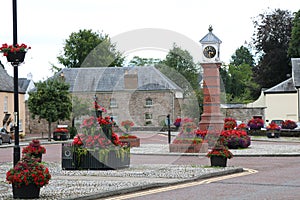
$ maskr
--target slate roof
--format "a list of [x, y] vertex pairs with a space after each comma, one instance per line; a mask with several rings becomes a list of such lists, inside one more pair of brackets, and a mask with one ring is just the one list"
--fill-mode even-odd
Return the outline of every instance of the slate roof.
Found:
[[19, 78], [18, 83], [19, 87], [22, 91], [26, 91], [29, 85], [30, 82], [31, 81], [26, 78]]
[[[13, 77], [10, 76], [4, 68], [0, 67], [0, 92], [14, 92], [14, 81]], [[20, 87], [20, 83], [19, 86], [19, 93], [25, 93], [25, 90], [21, 88]]]
[[217, 43], [221, 44], [222, 42], [219, 38], [212, 33], [212, 29], [213, 30], [211, 26], [209, 28], [209, 33], [204, 36], [199, 42], [202, 44], [206, 44]]
[[296, 88], [299, 88], [300, 86], [300, 58], [293, 58], [291, 59], [292, 63], [292, 76], [294, 80], [294, 84]]
[[85, 68], [65, 68], [56, 75], [60, 76], [62, 72], [66, 82], [70, 84], [70, 92], [84, 92], [88, 91], [103, 92], [121, 91], [125, 90], [124, 79], [124, 74], [136, 74], [138, 78], [137, 90], [143, 91], [172, 90], [182, 91], [182, 89], [153, 66], [144, 66], [140, 67], [136, 66], [134, 67], [107, 67]]
[[293, 78], [290, 78], [280, 83], [275, 86], [264, 91], [265, 94], [276, 93], [296, 93], [297, 91], [294, 84]]
[[297, 88], [300, 88], [300, 58], [293, 58], [291, 59], [292, 63], [292, 77], [276, 85], [275, 86], [264, 91], [265, 94], [272, 93], [292, 93], [297, 92]]
[[6, 70], [1, 67], [0, 68], [0, 91], [5, 92], [13, 92], [14, 90], [14, 86], [13, 77], [9, 76]]

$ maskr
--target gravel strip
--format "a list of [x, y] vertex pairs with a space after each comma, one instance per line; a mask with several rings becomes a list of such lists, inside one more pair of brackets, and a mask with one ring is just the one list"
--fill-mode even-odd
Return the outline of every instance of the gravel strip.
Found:
[[[133, 188], [139, 188], [164, 184], [170, 184], [190, 180], [194, 180], [199, 178], [208, 176], [215, 173], [225, 173], [234, 170], [241, 170], [241, 168], [235, 167], [215, 168], [193, 165], [136, 165], [126, 169], [101, 171], [99, 170], [73, 170], [75, 171], [67, 170], [62, 170], [60, 163], [48, 163], [44, 164], [49, 168], [52, 178], [47, 186], [41, 188], [40, 199], [54, 200], [55, 199], [73, 199], [89, 195], [104, 193]], [[12, 199], [12, 193], [11, 186], [5, 182], [5, 173], [12, 167], [12, 163], [1, 163], [0, 172], [0, 199]]]

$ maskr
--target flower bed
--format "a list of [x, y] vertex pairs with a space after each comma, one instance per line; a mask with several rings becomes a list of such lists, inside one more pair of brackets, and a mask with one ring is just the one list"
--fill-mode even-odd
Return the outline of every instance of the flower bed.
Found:
[[119, 139], [121, 143], [128, 143], [130, 147], [139, 147], [140, 145], [140, 138], [137, 138], [139, 137], [132, 135], [127, 134], [120, 136]]
[[250, 120], [249, 120], [248, 124], [247, 124], [250, 129], [253, 130], [259, 130], [264, 127], [264, 121], [262, 119], [258, 118], [254, 118]]
[[203, 153], [208, 151], [208, 145], [204, 140], [202, 136], [202, 132], [196, 129], [197, 127], [193, 121], [192, 119], [186, 118], [187, 119], [183, 119], [182, 124], [181, 131], [169, 146], [169, 150], [170, 152], [191, 153], [199, 153], [199, 152]]
[[246, 131], [242, 130], [224, 130], [219, 133], [216, 131], [208, 131], [196, 130], [195, 133], [200, 137], [207, 141], [210, 147], [213, 147], [218, 140], [222, 140], [220, 141], [226, 146], [231, 149], [243, 148], [247, 148], [251, 143], [251, 139], [248, 135]]

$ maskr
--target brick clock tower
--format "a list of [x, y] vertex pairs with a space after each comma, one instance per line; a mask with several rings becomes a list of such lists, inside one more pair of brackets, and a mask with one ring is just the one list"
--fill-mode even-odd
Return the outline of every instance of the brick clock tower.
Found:
[[203, 68], [203, 113], [201, 116], [201, 120], [199, 124], [201, 130], [217, 131], [219, 133], [223, 128], [224, 118], [220, 111], [220, 80], [219, 69], [221, 65], [220, 58], [220, 45], [222, 41], [212, 33], [212, 26], [209, 26], [209, 33], [204, 36], [200, 41], [202, 48], [202, 60], [201, 65]]

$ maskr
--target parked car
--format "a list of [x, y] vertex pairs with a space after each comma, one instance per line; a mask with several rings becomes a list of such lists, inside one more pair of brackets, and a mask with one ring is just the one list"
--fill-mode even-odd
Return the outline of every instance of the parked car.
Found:
[[296, 122], [297, 126], [294, 130], [299, 130], [300, 128], [300, 122]]
[[8, 131], [3, 127], [0, 127], [0, 145], [4, 144], [2, 143], [7, 143], [11, 144], [12, 142], [12, 138]]
[[284, 120], [272, 120], [271, 123], [274, 123], [281, 127], [282, 127], [282, 122], [283, 124]]

